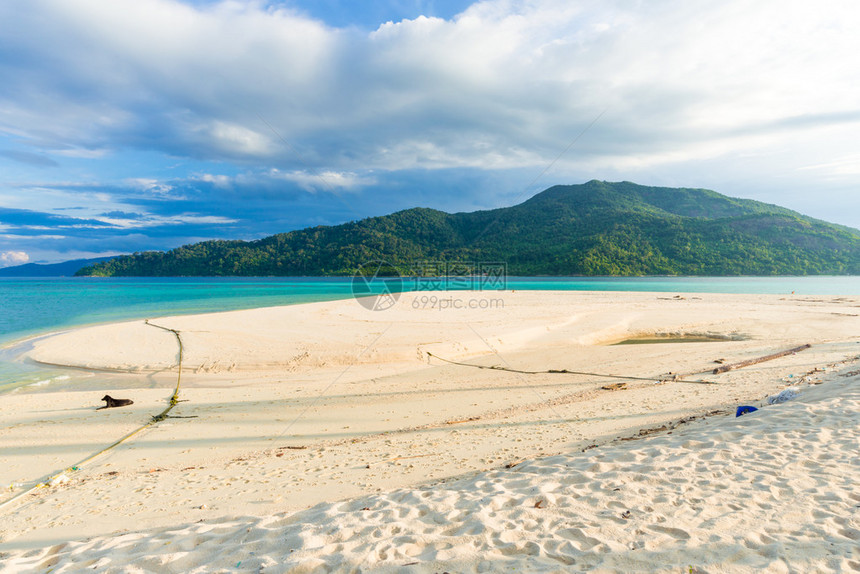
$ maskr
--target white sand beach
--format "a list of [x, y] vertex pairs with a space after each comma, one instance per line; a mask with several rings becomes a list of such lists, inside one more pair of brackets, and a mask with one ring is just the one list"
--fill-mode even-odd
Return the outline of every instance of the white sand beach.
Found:
[[[0, 572], [213, 572], [345, 572], [638, 571], [675, 572], [860, 572], [860, 297], [840, 297], [531, 291], [445, 294], [447, 309], [431, 306], [428, 293], [406, 293], [392, 309], [373, 312], [352, 300], [205, 315], [159, 318], [73, 330], [35, 341], [28, 358], [96, 373], [82, 390], [17, 392], [0, 397], [0, 485], [11, 485], [0, 499]], [[80, 463], [164, 410], [177, 382], [178, 336], [155, 325], [177, 331], [183, 350], [179, 401], [166, 418], [96, 458]], [[717, 375], [712, 369], [808, 344], [811, 348]], [[131, 407], [95, 411], [104, 393], [135, 400]], [[792, 401], [768, 406], [764, 400], [789, 387], [799, 394]], [[753, 405], [761, 409], [735, 419], [738, 405]], [[613, 345], [633, 337], [665, 342]], [[443, 360], [521, 371], [472, 368]], [[33, 488], [57, 475], [53, 485]]]

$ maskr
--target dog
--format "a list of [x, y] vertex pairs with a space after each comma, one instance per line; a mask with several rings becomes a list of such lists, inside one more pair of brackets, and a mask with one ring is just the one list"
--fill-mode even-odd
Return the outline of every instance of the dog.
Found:
[[97, 410], [132, 405], [133, 401], [129, 399], [116, 399], [106, 394], [101, 400], [105, 401], [106, 405], [98, 408]]

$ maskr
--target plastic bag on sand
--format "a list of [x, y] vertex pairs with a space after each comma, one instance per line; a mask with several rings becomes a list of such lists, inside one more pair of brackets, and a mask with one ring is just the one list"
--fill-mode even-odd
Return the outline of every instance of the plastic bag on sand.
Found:
[[751, 406], [739, 406], [736, 411], [736, 417], [739, 417], [745, 414], [751, 413], [756, 411], [759, 410], [755, 407]]
[[778, 394], [767, 398], [767, 403], [771, 405], [776, 404], [782, 403], [793, 399], [797, 397], [799, 393], [793, 389], [787, 388], [782, 391]]
[[50, 479], [48, 486], [54, 486], [68, 482], [69, 482], [69, 477], [64, 474], [60, 474]]

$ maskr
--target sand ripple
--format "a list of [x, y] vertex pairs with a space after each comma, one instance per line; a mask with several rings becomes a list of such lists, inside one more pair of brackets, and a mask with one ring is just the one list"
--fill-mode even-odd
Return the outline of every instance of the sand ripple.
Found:
[[104, 572], [479, 572], [502, 571], [557, 572], [583, 571], [608, 572], [860, 572], [860, 431], [860, 377], [853, 376], [804, 391], [799, 399], [738, 418], [717, 417], [664, 434], [610, 445], [580, 453], [555, 456], [428, 487], [400, 490], [334, 503], [323, 503], [296, 514], [192, 523], [185, 526], [68, 543], [40, 550], [11, 552], [3, 556], [1, 571]]

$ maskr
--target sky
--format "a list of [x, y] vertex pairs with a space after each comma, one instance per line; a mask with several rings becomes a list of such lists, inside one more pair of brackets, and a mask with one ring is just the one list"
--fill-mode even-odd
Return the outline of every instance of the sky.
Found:
[[721, 0], [486, 0], [479, 2], [434, 0], [4, 0], [0, 5], [0, 267], [164, 249], [207, 239], [251, 239], [317, 225], [332, 225], [418, 206], [457, 212], [514, 205], [551, 186], [601, 180], [711, 189], [727, 195], [781, 205], [820, 219], [860, 228], [860, 54], [860, 5], [854, 0]]

